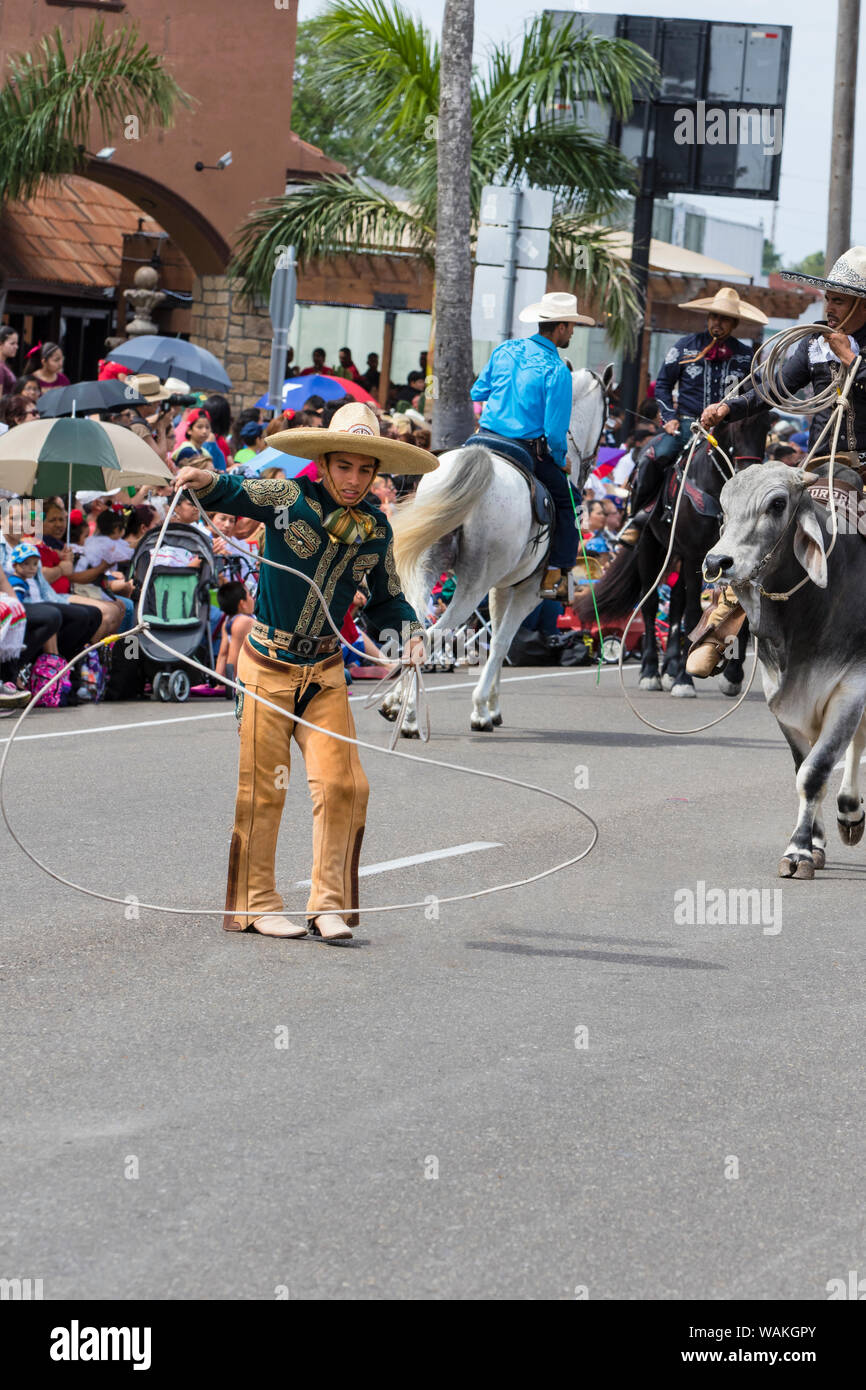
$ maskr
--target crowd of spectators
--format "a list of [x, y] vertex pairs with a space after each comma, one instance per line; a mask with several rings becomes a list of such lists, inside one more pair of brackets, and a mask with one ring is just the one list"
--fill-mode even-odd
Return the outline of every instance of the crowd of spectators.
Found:
[[[19, 498], [4, 490], [0, 473], [0, 708], [23, 703], [61, 665], [104, 637], [124, 633], [134, 626], [139, 593], [134, 561], [137, 547], [164, 519], [172, 497], [172, 486], [116, 490], [112, 493], [76, 492], [74, 497]], [[296, 475], [297, 461], [275, 457], [263, 469], [260, 460], [272, 435], [287, 429], [328, 427], [334, 412], [354, 397], [325, 400], [313, 393], [298, 411], [287, 410], [272, 419], [271, 412], [253, 405], [233, 413], [226, 397], [196, 392], [196, 404], [177, 405], [178, 397], [191, 401], [185, 382], [132, 374], [126, 378], [146, 404], [101, 412], [96, 417], [132, 430], [154, 449], [171, 473], [190, 463], [216, 471], [275, 478]], [[263, 535], [259, 522], [217, 513], [207, 539], [215, 588], [211, 592], [211, 629], [217, 672], [232, 674], [239, 649], [250, 626], [258, 576], [256, 558]], [[24, 376], [15, 376], [14, 363], [20, 349], [17, 333], [5, 326], [0, 332], [0, 435], [40, 417], [36, 405], [43, 391], [69, 383], [62, 371], [64, 355], [56, 343], [39, 344], [27, 355]], [[376, 406], [383, 435], [430, 448], [430, 431], [424, 417], [424, 353], [420, 369], [394, 390], [393, 409], [386, 411]], [[90, 654], [78, 667], [61, 703], [72, 705], [112, 695], [111, 666], [120, 644]], [[374, 391], [378, 388], [378, 357], [369, 353], [366, 372], [358, 371], [349, 348], [342, 348], [336, 370], [327, 366], [324, 352], [316, 351], [310, 373], [339, 376]], [[345, 635], [358, 651], [379, 656], [362, 625], [366, 593], [361, 587], [346, 621]], [[415, 481], [379, 475], [372, 489], [374, 499], [388, 515]], [[203, 561], [175, 545], [159, 553], [158, 563], [195, 569]], [[206, 530], [193, 503], [178, 503], [172, 520]], [[317, 465], [310, 461], [300, 472], [316, 478]], [[105, 377], [119, 374], [113, 364], [103, 364]]]

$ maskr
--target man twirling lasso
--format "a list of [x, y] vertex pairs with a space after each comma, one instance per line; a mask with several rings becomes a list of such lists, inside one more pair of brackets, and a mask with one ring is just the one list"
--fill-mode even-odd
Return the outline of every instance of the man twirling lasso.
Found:
[[[355, 746], [292, 722], [292, 714], [352, 739], [355, 735], [338, 639], [326, 632], [326, 612], [314, 591], [293, 575], [268, 565], [262, 568], [255, 608], [256, 621], [240, 653], [236, 710], [240, 723], [240, 765], [223, 928], [238, 932], [250, 927], [269, 936], [298, 937], [310, 932], [327, 940], [350, 938], [357, 921], [359, 860], [369, 789]], [[268, 443], [286, 453], [318, 460], [322, 479], [245, 479], [185, 466], [176, 478], [175, 488], [191, 487], [207, 509], [256, 518], [266, 523], [264, 557], [306, 572], [323, 592], [335, 627], [340, 628], [360, 582], [366, 578], [371, 595], [364, 614], [374, 639], [385, 630], [405, 634], [404, 650], [412, 662], [423, 661], [422, 625], [403, 594], [394, 564], [391, 528], [382, 511], [366, 497], [381, 462], [397, 474], [425, 473], [439, 466], [435, 457], [419, 447], [380, 437], [377, 417], [365, 405], [353, 404], [336, 411], [329, 429], [297, 430], [273, 435]], [[312, 883], [305, 926], [282, 915], [284, 904], [275, 884], [275, 854], [287, 779], [278, 770], [289, 766], [292, 733], [304, 757], [314, 812]], [[285, 714], [244, 695], [260, 694]]]

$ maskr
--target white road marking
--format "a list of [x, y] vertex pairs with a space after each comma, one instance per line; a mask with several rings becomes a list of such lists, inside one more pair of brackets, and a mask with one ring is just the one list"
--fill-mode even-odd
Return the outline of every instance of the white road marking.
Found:
[[[192, 721], [234, 717], [233, 707], [214, 713], [203, 713], [159, 719], [155, 719], [78, 729], [72, 729], [20, 735], [16, 738], [16, 742], [85, 735], [139, 728], [148, 728]], [[537, 680], [543, 680], [559, 677], [596, 674], [597, 666], [587, 668], [563, 669], [538, 674], [515, 677], [502, 677], [502, 684]], [[445, 690], [470, 689], [476, 685], [477, 681], [468, 681], [453, 684], [427, 687], [428, 696]], [[349, 696], [350, 703], [368, 698], [368, 693]], [[616, 671], [616, 665], [602, 667], [603, 673]], [[0, 745], [10, 742], [9, 738], [2, 738]]]
[[[495, 848], [502, 847], [500, 842], [471, 842], [464, 844], [382, 862], [359, 868], [359, 877], [373, 875], [435, 860], [458, 856]], [[296, 887], [311, 887], [311, 880], [296, 882]]]

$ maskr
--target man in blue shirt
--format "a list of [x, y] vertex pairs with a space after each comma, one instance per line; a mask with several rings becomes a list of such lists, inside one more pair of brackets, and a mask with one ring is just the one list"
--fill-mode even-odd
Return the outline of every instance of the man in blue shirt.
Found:
[[571, 372], [558, 351], [568, 345], [576, 325], [594, 326], [595, 320], [578, 313], [576, 296], [565, 293], [547, 293], [539, 303], [527, 307], [519, 314], [520, 322], [538, 323], [538, 333], [528, 338], [509, 340], [498, 346], [472, 388], [472, 399], [485, 402], [479, 423], [484, 431], [523, 443], [534, 459], [536, 474], [549, 491], [557, 511], [548, 565], [541, 589], [543, 597], [567, 597], [567, 576], [575, 562], [578, 545], [576, 510], [567, 470], [567, 432], [571, 417], [572, 395]]

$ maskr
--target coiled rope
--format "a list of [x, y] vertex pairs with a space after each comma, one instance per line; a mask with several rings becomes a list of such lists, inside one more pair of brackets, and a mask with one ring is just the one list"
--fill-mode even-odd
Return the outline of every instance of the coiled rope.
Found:
[[[142, 901], [133, 895], [123, 898], [91, 889], [59, 874], [37, 857], [24, 843], [11, 825], [5, 802], [5, 775], [10, 752], [23, 724], [41, 696], [90, 652], [145, 631], [150, 641], [178, 660], [238, 691], [242, 688], [234, 679], [223, 676], [190, 656], [183, 656], [154, 634], [143, 614], [144, 602], [158, 552], [181, 493], [177, 490], [166, 513], [143, 580], [134, 627], [124, 633], [112, 635], [90, 645], [63, 666], [33, 697], [18, 717], [0, 760], [0, 813], [10, 835], [23, 854], [53, 880], [88, 897], [128, 907], [132, 901], [138, 909], [175, 915], [226, 916], [226, 907], [175, 907]], [[244, 697], [254, 699], [296, 724], [324, 733], [329, 737], [377, 753], [507, 785], [541, 795], [569, 808], [589, 824], [592, 833], [589, 844], [579, 853], [533, 875], [465, 893], [434, 897], [439, 905], [472, 900], [530, 885], [575, 865], [588, 856], [599, 839], [598, 826], [589, 812], [553, 790], [507, 776], [434, 758], [420, 756], [344, 735], [293, 714], [250, 689], [244, 689]], [[294, 568], [259, 555], [255, 563], [273, 566], [302, 580], [315, 592], [323, 607], [328, 623], [343, 645], [349, 646], [335, 625], [323, 593], [313, 579]], [[342, 913], [378, 913], [402, 911], [429, 907], [430, 897], [417, 901], [356, 908], [349, 905], [337, 910]], [[322, 912], [335, 912], [333, 906], [256, 913], [256, 917], [288, 916], [313, 917]], [[204, 522], [215, 531], [198, 498], [192, 493]], [[246, 553], [235, 545], [236, 553]], [[412, 674], [407, 668], [403, 679]], [[231, 538], [222, 537], [232, 546]]]

